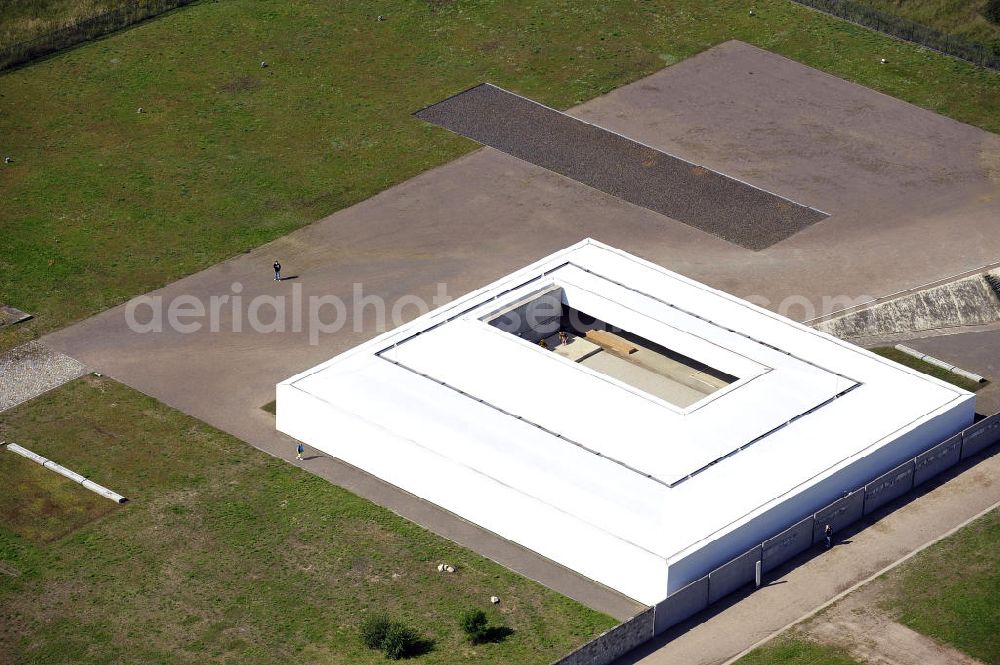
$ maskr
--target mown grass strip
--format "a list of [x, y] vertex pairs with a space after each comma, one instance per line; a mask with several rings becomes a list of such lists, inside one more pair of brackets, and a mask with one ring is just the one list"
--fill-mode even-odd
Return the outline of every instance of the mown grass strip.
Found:
[[985, 663], [1000, 663], [1000, 510], [994, 510], [946, 539], [929, 548], [887, 575], [885, 607], [902, 623], [919, 632], [952, 646]]
[[974, 392], [984, 387], [988, 383], [980, 383], [949, 371], [903, 352], [893, 347], [877, 347], [870, 349], [870, 351], [907, 367], [911, 368], [957, 386], [967, 391]]
[[[419, 657], [421, 663], [550, 663], [615, 624], [613, 619], [588, 609], [350, 493], [110, 380], [87, 376], [4, 414], [0, 435], [105, 479], [129, 494], [130, 503], [120, 507], [96, 497], [113, 512], [84, 523], [67, 514], [50, 516], [49, 537], [20, 536], [31, 519], [44, 517], [37, 502], [22, 503], [19, 515], [0, 512], [0, 653], [17, 663], [202, 662], [226, 660], [243, 663], [324, 662], [381, 663], [384, 656], [365, 647], [358, 636], [363, 618], [372, 612], [385, 612], [409, 626], [431, 649]], [[512, 629], [502, 641], [471, 646], [459, 625], [460, 615], [471, 608], [487, 611], [490, 624]], [[32, 481], [30, 462], [27, 467], [1, 466], [0, 506], [17, 499], [21, 486]], [[458, 568], [446, 576], [435, 568], [443, 560]], [[499, 606], [490, 605], [491, 594], [503, 599]]]

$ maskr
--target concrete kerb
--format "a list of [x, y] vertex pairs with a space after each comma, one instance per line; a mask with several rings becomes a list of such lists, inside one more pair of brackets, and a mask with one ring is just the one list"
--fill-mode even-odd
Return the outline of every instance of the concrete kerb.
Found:
[[978, 383], [982, 383], [986, 381], [985, 377], [968, 371], [934, 357], [923, 353], [905, 345], [901, 344], [895, 344], [896, 349], [913, 357]]
[[0, 445], [4, 446], [10, 451], [34, 462], [45, 468], [61, 475], [91, 491], [101, 495], [120, 504], [128, 502], [127, 498], [105, 487], [87, 479], [82, 475], [63, 466], [13, 442], [0, 442]]

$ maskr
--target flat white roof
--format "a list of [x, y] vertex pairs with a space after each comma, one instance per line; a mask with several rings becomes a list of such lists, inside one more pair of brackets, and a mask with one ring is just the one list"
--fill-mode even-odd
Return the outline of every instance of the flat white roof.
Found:
[[[516, 494], [527, 496], [668, 561], [677, 558], [698, 543], [730, 531], [778, 501], [827, 476], [916, 425], [970, 398], [966, 392], [589, 238], [283, 382], [359, 420], [492, 478]], [[683, 409], [489, 325], [486, 320], [505, 306], [554, 287], [562, 287], [566, 304], [734, 376], [739, 380]]]

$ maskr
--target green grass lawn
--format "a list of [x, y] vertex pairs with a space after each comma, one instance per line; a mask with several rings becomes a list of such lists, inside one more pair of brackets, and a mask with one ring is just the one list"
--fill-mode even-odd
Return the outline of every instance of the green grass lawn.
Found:
[[985, 663], [1000, 663], [1000, 509], [993, 511], [946, 539], [929, 548], [887, 575], [886, 582], [886, 608], [902, 623], [917, 631], [954, 647]]
[[736, 665], [860, 665], [839, 648], [820, 644], [797, 636], [781, 636], [753, 651], [737, 661]]
[[4, 486], [0, 491], [0, 524], [10, 532], [37, 543], [45, 543], [59, 538], [102, 515], [111, 512], [115, 507], [114, 503], [23, 457], [0, 449], [0, 478], [4, 478]]
[[957, 386], [967, 391], [974, 392], [984, 387], [987, 383], [979, 383], [907, 354], [893, 347], [877, 347], [868, 350], [881, 356], [903, 365]]
[[[1000, 509], [997, 509], [921, 552], [908, 561], [872, 582], [871, 593], [882, 600], [881, 608], [890, 618], [940, 642], [948, 644], [985, 663], [1000, 663]], [[840, 648], [816, 644], [796, 629], [776, 638], [738, 661], [738, 665], [850, 665], [855, 662]], [[847, 644], [864, 636], [846, 634], [842, 636]], [[813, 622], [823, 621], [821, 614]]]
[[[382, 4], [229, 0], [198, 3], [21, 69], [0, 74], [0, 154], [13, 156], [14, 164], [0, 164], [0, 301], [36, 315], [34, 320], [0, 331], [0, 350], [82, 318], [280, 236], [475, 148], [474, 143], [413, 119], [409, 113], [478, 82], [491, 81], [561, 109], [574, 105], [729, 39], [740, 39], [991, 131], [1000, 131], [1000, 74], [981, 70], [782, 0], [761, 0], [750, 18], [744, 2], [687, 0], [579, 2], [385, 0]], [[879, 66], [877, 56], [889, 57], [891, 66]]]
[[987, 20], [983, 14], [988, 0], [862, 0], [863, 4], [869, 5], [883, 12], [900, 16], [936, 29], [945, 33], [959, 36], [1000, 50], [1000, 24], [994, 24]]
[[[409, 625], [434, 646], [417, 660], [428, 663], [549, 663], [612, 625], [613, 621], [347, 492], [112, 381], [88, 376], [4, 414], [0, 435], [41, 453], [131, 498], [121, 507], [4, 450], [0, 450], [0, 617], [0, 663], [200, 663], [223, 660], [236, 663], [378, 663], [385, 658], [359, 644], [358, 627], [365, 615], [380, 610]], [[487, 610], [491, 624], [515, 631], [499, 643], [469, 646], [458, 628], [459, 613], [472, 607]], [[444, 576], [435, 570], [441, 560], [457, 565], [457, 573]], [[503, 599], [498, 609], [488, 603], [494, 593]]]

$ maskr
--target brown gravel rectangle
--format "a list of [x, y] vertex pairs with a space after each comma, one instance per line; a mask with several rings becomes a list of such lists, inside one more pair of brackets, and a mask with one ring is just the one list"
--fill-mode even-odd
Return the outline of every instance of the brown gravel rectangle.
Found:
[[752, 250], [764, 249], [827, 217], [824, 213], [667, 154], [489, 84], [482, 84], [414, 113], [417, 117], [635, 204], [662, 214]]

